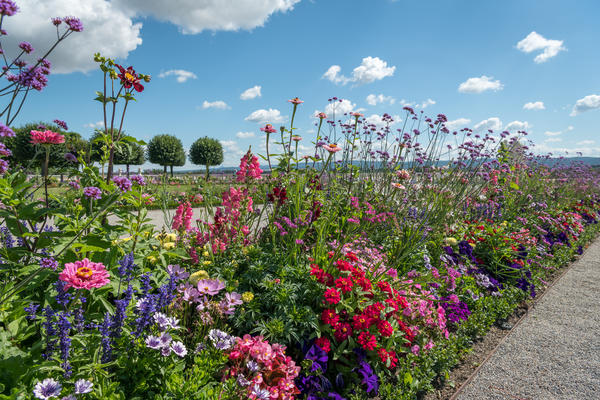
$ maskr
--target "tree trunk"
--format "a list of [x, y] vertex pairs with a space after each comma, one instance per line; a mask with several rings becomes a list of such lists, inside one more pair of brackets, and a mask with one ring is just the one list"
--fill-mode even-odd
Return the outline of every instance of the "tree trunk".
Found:
[[130, 165], [128, 164], [126, 164], [126, 175], [128, 179], [130, 176]]
[[208, 183], [209, 179], [209, 166], [207, 163], [206, 168], [206, 180]]
[[114, 150], [114, 146], [111, 144], [109, 156], [107, 171], [107, 175], [106, 182], [109, 183], [113, 175], [113, 170]]
[[164, 174], [166, 177], [167, 171], [167, 166], [166, 165], [162, 166], [164, 167]]
[[173, 177], [173, 165], [170, 165], [170, 173], [172, 179]]

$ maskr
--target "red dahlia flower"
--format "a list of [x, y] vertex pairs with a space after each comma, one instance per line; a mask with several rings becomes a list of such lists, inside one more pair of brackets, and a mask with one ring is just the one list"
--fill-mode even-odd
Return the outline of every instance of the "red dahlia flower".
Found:
[[115, 64], [115, 66], [119, 68], [120, 72], [118, 76], [121, 80], [121, 84], [127, 89], [133, 87], [137, 92], [141, 92], [144, 90], [144, 86], [140, 84], [140, 80], [137, 74], [134, 69], [130, 66], [125, 70], [121, 65]]

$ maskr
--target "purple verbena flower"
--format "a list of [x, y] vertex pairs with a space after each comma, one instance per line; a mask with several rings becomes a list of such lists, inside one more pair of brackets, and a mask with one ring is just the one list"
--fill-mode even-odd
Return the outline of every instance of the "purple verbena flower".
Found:
[[31, 44], [27, 42], [20, 42], [18, 46], [26, 53], [28, 54], [34, 51], [34, 50]]
[[2, 123], [0, 123], [0, 137], [15, 137], [15, 134], [13, 130], [7, 126]]
[[124, 177], [117, 176], [113, 178], [113, 181], [117, 186], [121, 192], [126, 192], [130, 190], [132, 186], [131, 182], [128, 178]]
[[68, 26], [71, 31], [79, 32], [83, 31], [83, 25], [80, 20], [80, 19], [73, 17], [66, 17], [62, 19]]
[[83, 191], [84, 196], [89, 197], [87, 198], [99, 200], [102, 198], [102, 191], [97, 187], [85, 187]]
[[55, 119], [53, 122], [55, 123], [61, 128], [66, 131], [68, 130], [68, 126], [67, 126], [66, 122], [58, 119]]
[[145, 186], [146, 184], [144, 177], [141, 175], [133, 175], [132, 177], [131, 175], [131, 180], [141, 186]]

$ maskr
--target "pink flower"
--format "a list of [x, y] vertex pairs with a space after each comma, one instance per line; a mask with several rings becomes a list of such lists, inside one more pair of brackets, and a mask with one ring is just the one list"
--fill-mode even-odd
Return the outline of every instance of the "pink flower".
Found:
[[302, 138], [301, 137], [297, 135], [293, 135], [292, 138], [292, 140], [298, 142], [302, 140]]
[[236, 179], [237, 182], [242, 182], [246, 180], [246, 178], [261, 179], [262, 170], [259, 163], [258, 158], [252, 154], [250, 150], [240, 159], [239, 169], [236, 173], [237, 178]]
[[334, 144], [325, 145], [321, 146], [327, 151], [332, 154], [342, 150], [341, 147], [337, 146], [338, 145], [334, 143]]
[[320, 119], [324, 119], [328, 117], [327, 116], [324, 112], [318, 112], [320, 113], [316, 114], [316, 117]]
[[403, 169], [395, 172], [396, 176], [400, 179], [402, 180], [406, 180], [410, 179], [410, 174], [407, 170]]
[[271, 124], [266, 124], [264, 127], [260, 128], [260, 130], [266, 133], [275, 133], [276, 131]]
[[29, 133], [31, 133], [31, 143], [36, 144], [58, 144], [66, 142], [64, 136], [58, 133], [49, 130], [43, 131], [39, 131], [33, 130]]
[[352, 112], [354, 113], [351, 113], [351, 115], [357, 118], [363, 117], [364, 115], [360, 113], [356, 112]]
[[303, 103], [303, 101], [302, 101], [297, 97], [294, 98], [287, 101], [291, 103], [293, 104], [296, 105]]
[[405, 186], [401, 184], [396, 182], [392, 182], [391, 185], [396, 188], [399, 189], [404, 190], [405, 188]]
[[59, 279], [66, 282], [65, 290], [71, 287], [78, 289], [90, 289], [104, 286], [110, 282], [109, 278], [109, 274], [105, 267], [102, 263], [95, 263], [86, 258], [83, 259], [83, 260], [65, 264], [65, 269], [59, 274]]
[[177, 230], [184, 227], [186, 231], [191, 230], [191, 222], [193, 215], [193, 211], [190, 202], [182, 202], [178, 207], [172, 223], [172, 229]]

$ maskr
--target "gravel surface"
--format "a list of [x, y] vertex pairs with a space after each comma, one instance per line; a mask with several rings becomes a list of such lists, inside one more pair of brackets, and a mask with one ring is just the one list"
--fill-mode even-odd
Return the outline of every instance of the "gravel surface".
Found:
[[502, 399], [538, 400], [579, 399], [600, 399], [600, 304], [598, 300], [600, 277], [600, 240], [597, 240], [557, 283], [547, 293], [523, 321], [510, 334], [470, 383], [457, 398], [461, 400]]

